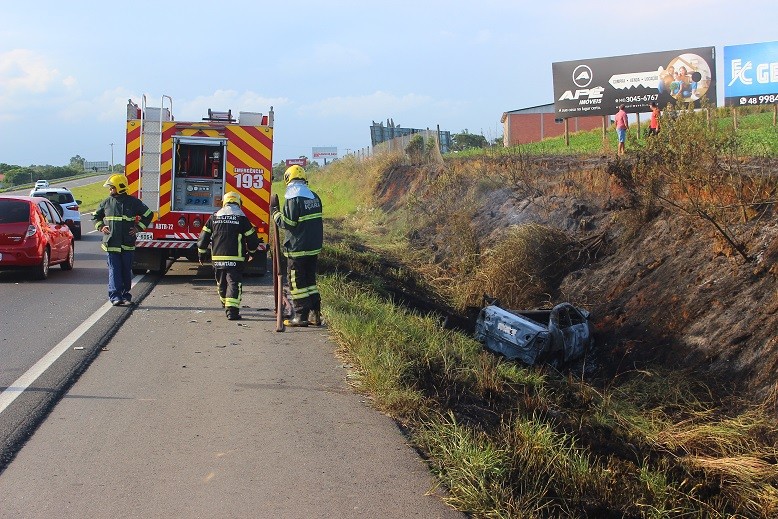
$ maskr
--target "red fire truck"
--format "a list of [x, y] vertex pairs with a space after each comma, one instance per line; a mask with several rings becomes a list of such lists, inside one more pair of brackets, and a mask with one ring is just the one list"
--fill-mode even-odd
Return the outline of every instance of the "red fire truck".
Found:
[[223, 194], [233, 190], [241, 195], [243, 210], [255, 227], [262, 244], [260, 250], [246, 266], [246, 273], [263, 274], [266, 268], [269, 227], [269, 205], [272, 169], [273, 123], [273, 108], [265, 115], [255, 112], [240, 112], [235, 119], [231, 111], [217, 112], [210, 110], [201, 121], [176, 121], [173, 116], [171, 96], [163, 96], [158, 107], [147, 106], [144, 95], [140, 106], [128, 100], [125, 173], [129, 181], [129, 193], [141, 199], [156, 215], [146, 232], [138, 232], [133, 267], [134, 273], [164, 273], [169, 259], [185, 258], [197, 262], [197, 241], [202, 227], [211, 215], [221, 207]]

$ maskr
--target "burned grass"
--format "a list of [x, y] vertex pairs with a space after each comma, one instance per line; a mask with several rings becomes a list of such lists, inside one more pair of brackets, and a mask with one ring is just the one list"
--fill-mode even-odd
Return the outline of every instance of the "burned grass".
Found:
[[[396, 294], [415, 292], [417, 284], [399, 273], [397, 263], [374, 260], [381, 256], [363, 245], [359, 249], [349, 248], [328, 259], [330, 272], [322, 284], [328, 319], [345, 356], [356, 368], [351, 380], [360, 390], [370, 394], [376, 406], [399, 421], [450, 493], [450, 504], [477, 517], [503, 516], [566, 517], [646, 517], [668, 515], [770, 517], [763, 512], [774, 506], [771, 496], [775, 489], [775, 429], [762, 408], [717, 401], [712, 391], [688, 372], [640, 370], [624, 373], [604, 388], [571, 372], [561, 373], [547, 367], [527, 368], [489, 354], [468, 335], [442, 328], [430, 299], [418, 307], [403, 306]], [[749, 476], [766, 476], [756, 484]]]
[[[776, 268], [778, 235], [774, 205], [776, 164], [773, 159], [718, 161], [708, 154], [705, 165], [720, 168], [718, 175], [695, 173], [695, 163], [677, 154], [706, 151], [686, 146], [673, 153], [688, 179], [699, 187], [687, 192], [696, 197], [695, 207], [722, 223], [731, 241], [697, 211], [680, 209], [683, 196], [672, 166], [651, 175], [644, 169], [651, 161], [635, 156], [613, 160], [607, 157], [535, 157], [518, 154], [449, 160], [443, 165], [409, 166], [397, 161], [374, 174], [373, 205], [385, 212], [381, 228], [371, 232], [362, 213], [359, 217], [360, 238], [344, 231], [322, 254], [322, 264], [331, 274], [322, 284], [332, 331], [356, 370], [351, 382], [372, 395], [376, 406], [399, 420], [450, 492], [451, 504], [478, 517], [774, 517], [778, 501], [775, 369], [778, 365]], [[487, 353], [470, 336], [474, 305], [488, 291], [518, 308], [566, 300], [591, 310], [597, 331], [594, 356], [568, 370], [520, 366]], [[445, 314], [461, 319], [463, 334], [440, 326]], [[405, 244], [381, 245], [382, 236], [404, 234]], [[731, 242], [739, 243], [748, 259]]]

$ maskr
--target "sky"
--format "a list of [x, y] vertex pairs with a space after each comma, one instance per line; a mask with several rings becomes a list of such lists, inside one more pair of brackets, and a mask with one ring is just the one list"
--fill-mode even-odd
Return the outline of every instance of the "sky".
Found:
[[709, 46], [717, 47], [718, 103], [723, 103], [723, 46], [778, 41], [778, 4], [776, 0], [619, 1], [591, 0], [480, 0], [476, 1], [398, 0], [375, 2], [337, 0], [268, 2], [261, 0], [180, 1], [0, 0], [0, 164], [65, 166], [76, 154], [89, 161], [124, 162], [127, 99], [157, 107], [164, 96], [171, 96], [174, 119], [200, 121], [208, 110], [267, 113], [272, 105], [275, 117], [273, 163], [302, 156], [312, 158], [312, 147], [336, 147], [340, 156], [370, 149], [370, 124], [391, 119], [397, 126], [482, 134], [490, 141], [502, 135], [501, 117], [504, 112], [553, 102], [552, 62], [568, 61]]

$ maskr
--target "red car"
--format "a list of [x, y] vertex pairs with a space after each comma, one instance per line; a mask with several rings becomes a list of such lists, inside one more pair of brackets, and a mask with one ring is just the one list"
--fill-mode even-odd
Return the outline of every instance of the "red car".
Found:
[[44, 198], [23, 196], [0, 195], [0, 270], [7, 270], [23, 268], [30, 268], [36, 279], [46, 279], [51, 265], [59, 264], [63, 270], [72, 270], [74, 262], [74, 237], [60, 213], [50, 201]]

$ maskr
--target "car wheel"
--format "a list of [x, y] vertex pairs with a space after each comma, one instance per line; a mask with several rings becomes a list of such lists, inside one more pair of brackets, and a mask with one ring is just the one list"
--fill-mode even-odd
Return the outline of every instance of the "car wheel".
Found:
[[74, 245], [71, 241], [66, 261], [60, 264], [61, 269], [67, 271], [73, 269], [74, 263]]
[[75, 228], [72, 230], [73, 236], [74, 234], [74, 239], [79, 240], [81, 239], [82, 235], [81, 229], [79, 226], [79, 228]]
[[40, 264], [34, 268], [33, 274], [36, 279], [43, 280], [47, 279], [49, 271], [50, 263], [50, 259], [49, 250], [47, 246], [43, 252], [42, 260]]

